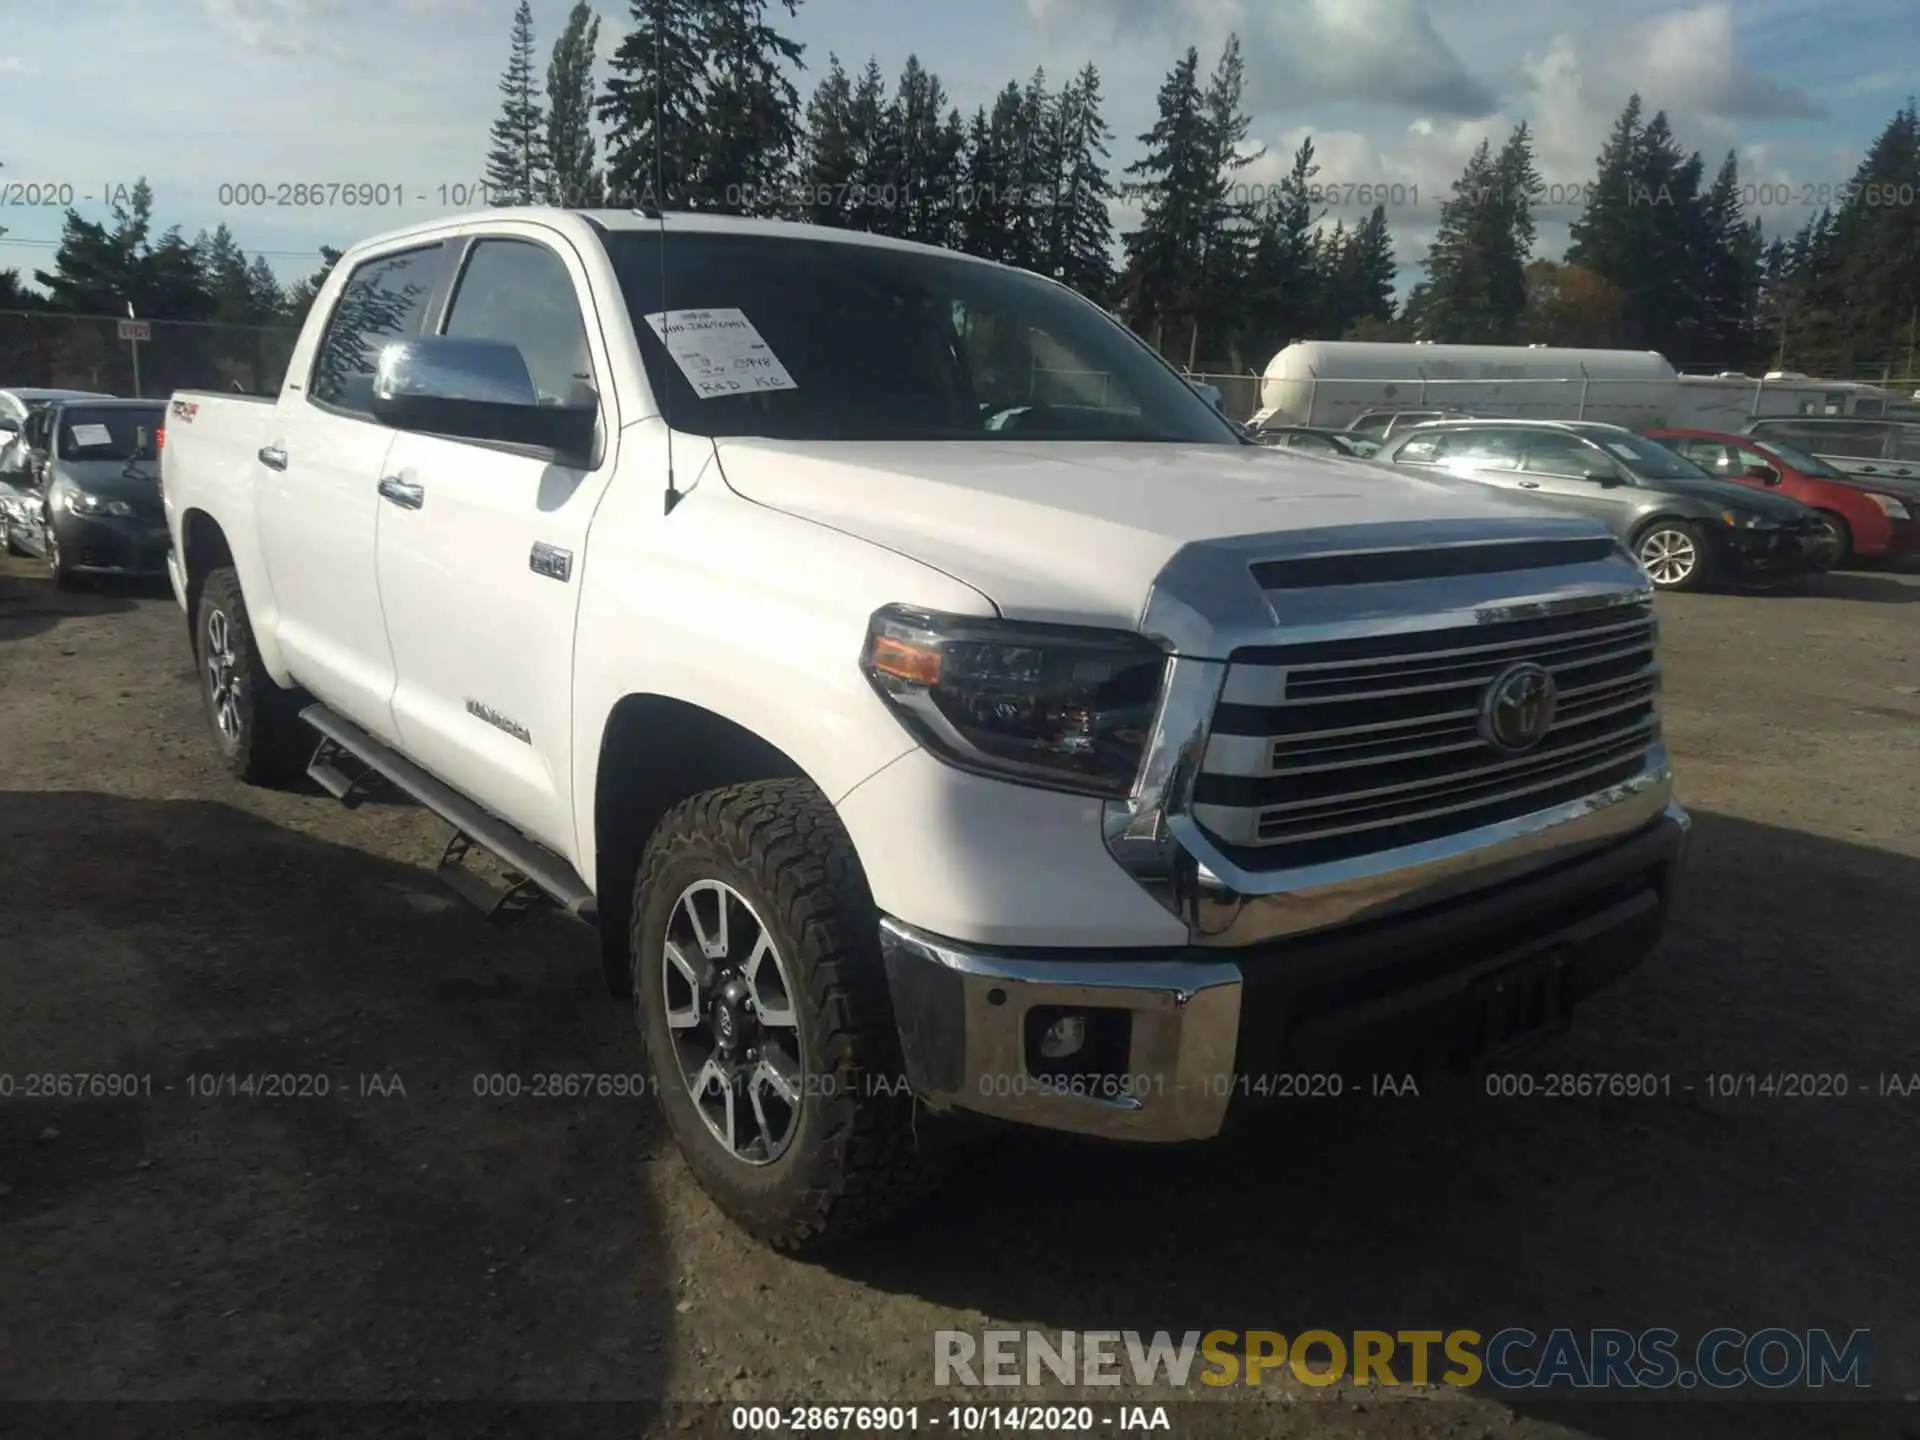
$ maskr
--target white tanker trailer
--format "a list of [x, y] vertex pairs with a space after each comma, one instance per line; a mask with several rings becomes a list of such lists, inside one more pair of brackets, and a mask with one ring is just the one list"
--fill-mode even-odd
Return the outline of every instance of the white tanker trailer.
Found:
[[1259, 411], [1252, 420], [1344, 428], [1369, 411], [1449, 410], [1485, 416], [1603, 421], [1637, 429], [1663, 425], [1738, 430], [1756, 416], [1880, 414], [1900, 397], [1871, 385], [1820, 380], [1798, 374], [1683, 376], [1658, 352], [1533, 346], [1496, 346], [1311, 341], [1292, 344], [1272, 358], [1261, 379]]

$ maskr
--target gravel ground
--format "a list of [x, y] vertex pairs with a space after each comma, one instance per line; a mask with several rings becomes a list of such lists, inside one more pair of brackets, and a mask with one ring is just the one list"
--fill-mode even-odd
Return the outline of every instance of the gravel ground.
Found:
[[[829, 1264], [788, 1261], [743, 1241], [697, 1191], [647, 1100], [485, 1098], [486, 1077], [636, 1071], [627, 1010], [605, 999], [587, 932], [546, 915], [497, 931], [445, 893], [429, 871], [445, 831], [419, 809], [244, 789], [213, 764], [178, 611], [163, 591], [57, 594], [20, 560], [0, 564], [0, 1073], [0, 1388], [8, 1428], [147, 1430], [285, 1434], [498, 1432], [502, 1410], [333, 1412], [302, 1407], [332, 1401], [933, 1401], [932, 1332], [943, 1329], [1365, 1329], [1625, 1326], [1871, 1329], [1881, 1393], [1920, 1390], [1920, 1096], [1879, 1095], [1880, 1077], [1920, 1073], [1920, 575], [1829, 575], [1806, 594], [1664, 598], [1668, 729], [1698, 837], [1689, 886], [1663, 950], [1530, 1068], [1669, 1074], [1666, 1099], [1498, 1100], [1463, 1082], [1412, 1097], [1308, 1102], [1233, 1142], [1173, 1154], [1022, 1137], [997, 1141], [901, 1233]], [[1290, 1381], [1173, 1413], [1174, 1433], [1327, 1436], [1786, 1436], [1920, 1433], [1916, 1406], [1597, 1403], [1576, 1412], [1477, 1392], [1311, 1390]], [[1846, 1098], [1711, 1097], [1708, 1073], [1844, 1073]], [[49, 1073], [136, 1077], [132, 1096], [30, 1097], [30, 1076]], [[723, 1411], [592, 1411], [630, 1435], [656, 1425], [725, 1431]], [[193, 1076], [294, 1076], [294, 1095], [197, 1094]], [[583, 1407], [531, 1411], [547, 1435], [587, 1423]], [[48, 1409], [54, 1401], [193, 1402], [197, 1405]]]

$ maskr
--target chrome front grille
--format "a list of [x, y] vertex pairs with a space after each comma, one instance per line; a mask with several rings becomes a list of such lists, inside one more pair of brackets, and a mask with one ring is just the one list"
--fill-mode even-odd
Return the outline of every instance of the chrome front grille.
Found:
[[[1192, 796], [1192, 817], [1243, 867], [1269, 869], [1329, 862], [1435, 839], [1582, 799], [1636, 775], [1658, 737], [1656, 624], [1650, 604], [1636, 603], [1463, 627], [1246, 649], [1234, 652]], [[1480, 736], [1480, 713], [1488, 688], [1509, 666], [1531, 661], [1552, 673], [1557, 696], [1552, 724], [1535, 747], [1518, 756], [1496, 748]]]

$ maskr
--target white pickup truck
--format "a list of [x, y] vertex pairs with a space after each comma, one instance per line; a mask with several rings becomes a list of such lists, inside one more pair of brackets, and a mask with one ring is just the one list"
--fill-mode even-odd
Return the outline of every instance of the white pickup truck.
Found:
[[[1516, 509], [1484, 491], [1254, 445], [1123, 326], [1052, 280], [937, 250], [854, 233], [704, 216], [511, 210], [418, 225], [348, 251], [314, 304], [277, 400], [173, 395], [162, 450], [173, 585], [188, 621], [215, 742], [244, 781], [312, 778], [351, 805], [374, 783], [398, 785], [453, 826], [443, 873], [499, 916], [546, 898], [600, 928], [607, 983], [634, 1002], [649, 1069], [672, 1130], [704, 1187], [754, 1235], [789, 1249], [850, 1235], [894, 1213], [940, 1169], [952, 1112], [1129, 1141], [1202, 1140], [1259, 1097], [1357, 1089], [1369, 1074], [1472, 1060], [1561, 1025], [1571, 1005], [1641, 961], [1667, 918], [1687, 835], [1657, 717], [1656, 624], [1646, 575], [1595, 521]], [[506, 868], [491, 888], [466, 863], [470, 846]]]

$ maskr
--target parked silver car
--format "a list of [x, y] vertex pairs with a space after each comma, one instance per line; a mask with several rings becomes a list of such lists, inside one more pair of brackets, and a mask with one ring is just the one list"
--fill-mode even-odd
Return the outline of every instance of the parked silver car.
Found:
[[1777, 583], [1827, 568], [1833, 559], [1832, 536], [1813, 510], [1791, 499], [1719, 480], [1662, 446], [1619, 426], [1596, 422], [1471, 420], [1430, 423], [1414, 429], [1380, 457], [1395, 465], [1440, 470], [1459, 479], [1493, 486], [1517, 498], [1599, 517], [1633, 550], [1657, 589], [1686, 591], [1713, 582]]
[[1753, 421], [1745, 430], [1756, 439], [1786, 443], [1813, 454], [1841, 471], [1851, 481], [1907, 500], [1920, 499], [1920, 421], [1900, 418], [1853, 417], [1772, 417]]

